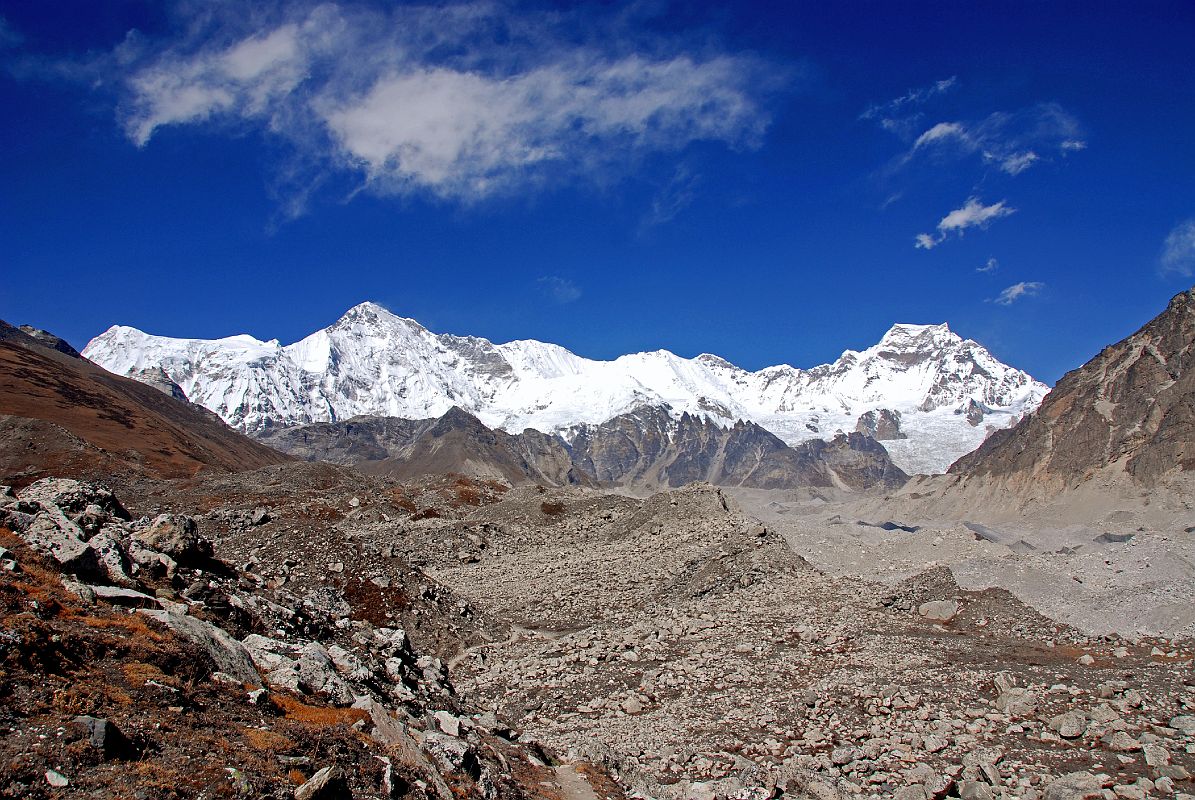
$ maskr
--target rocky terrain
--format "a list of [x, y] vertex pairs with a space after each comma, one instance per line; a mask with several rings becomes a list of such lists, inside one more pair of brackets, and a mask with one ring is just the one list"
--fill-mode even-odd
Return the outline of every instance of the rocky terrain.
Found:
[[703, 417], [682, 413], [678, 419], [665, 408], [647, 406], [598, 425], [581, 425], [570, 431], [570, 440], [529, 429], [516, 436], [487, 428], [469, 413], [455, 407], [439, 419], [414, 421], [382, 417], [357, 417], [341, 423], [321, 423], [284, 429], [261, 437], [261, 441], [293, 456], [356, 467], [370, 474], [408, 476], [454, 472], [471, 476], [552, 485], [597, 485], [651, 489], [704, 481], [719, 485], [764, 488], [815, 486], [857, 489], [900, 486], [907, 479], [878, 442], [863, 433], [840, 434], [831, 441], [816, 439], [791, 447], [756, 424], [740, 421], [727, 429]]
[[638, 500], [582, 490], [514, 490], [458, 519], [430, 518], [404, 524], [402, 538], [438, 581], [452, 586], [477, 609], [512, 622], [508, 637], [466, 649], [450, 662], [456, 686], [562, 754], [608, 764], [629, 787], [651, 797], [764, 797], [780, 789], [802, 796], [1104, 797], [1184, 793], [1195, 745], [1182, 729], [1195, 704], [1189, 642], [1089, 635], [1042, 617], [1003, 590], [963, 591], [945, 570], [931, 570], [892, 586], [823, 573], [795, 554], [780, 535], [739, 510], [734, 500], [713, 487], [695, 486]]
[[1089, 635], [1041, 616], [1002, 590], [963, 591], [946, 570], [930, 570], [891, 586], [823, 573], [716, 487], [697, 485], [639, 500], [583, 488], [547, 489], [445, 478], [399, 483], [329, 466], [295, 464], [202, 481], [147, 484], [129, 509], [105, 489], [44, 479], [5, 499], [1, 583], [5, 637], [0, 668], [0, 725], [6, 725], [0, 793], [21, 797], [140, 793], [144, 797], [237, 796], [615, 797], [624, 791], [655, 797], [1007, 797], [1183, 797], [1195, 762], [1195, 698], [1189, 641]]
[[[803, 370], [783, 364], [750, 372], [709, 353], [686, 359], [666, 351], [630, 354], [608, 362], [582, 358], [557, 345], [527, 340], [496, 344], [481, 338], [436, 334], [371, 302], [354, 307], [330, 326], [290, 345], [239, 335], [217, 340], [172, 339], [117, 325], [89, 342], [83, 354], [118, 375], [143, 376], [161, 371], [191, 399], [246, 433], [260, 435], [285, 427], [375, 415], [415, 420], [437, 418], [456, 406], [479, 418], [486, 426], [517, 435], [529, 428], [570, 438], [579, 425], [599, 425], [650, 406], [678, 420], [687, 413], [729, 429], [741, 420], [756, 423], [792, 446], [867, 428], [871, 418], [886, 420], [881, 436], [892, 441], [892, 458], [904, 472], [942, 472], [961, 455], [977, 447], [992, 430], [1006, 427], [1037, 406], [1048, 388], [1021, 371], [1001, 363], [978, 343], [959, 337], [945, 325], [894, 325], [876, 344], [861, 351], [846, 350], [835, 362]], [[897, 418], [900, 435], [888, 433]]]
[[[270, 509], [222, 505], [198, 516], [170, 513], [135, 518], [110, 491], [96, 485], [46, 478], [0, 498], [0, 727], [0, 797], [292, 797], [301, 799], [358, 797], [590, 799], [622, 797], [621, 790], [600, 770], [580, 762], [565, 766], [456, 691], [441, 656], [501, 634], [506, 627], [473, 612], [468, 604], [395, 557], [354, 542], [351, 527], [330, 538], [323, 531], [332, 516], [301, 502], [296, 487], [339, 479], [299, 467]], [[361, 506], [356, 497], [344, 499], [345, 513]], [[275, 537], [287, 541], [286, 548], [262, 546]]]

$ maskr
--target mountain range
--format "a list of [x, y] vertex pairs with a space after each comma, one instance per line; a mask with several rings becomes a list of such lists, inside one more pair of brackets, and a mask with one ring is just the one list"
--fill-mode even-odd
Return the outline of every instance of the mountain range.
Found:
[[266, 434], [259, 440], [280, 451], [299, 458], [351, 466], [366, 473], [402, 478], [448, 473], [519, 483], [530, 481], [547, 485], [628, 486], [643, 488], [679, 487], [699, 480], [721, 486], [774, 489], [808, 486], [859, 490], [879, 486], [894, 488], [903, 484], [908, 476], [893, 464], [883, 445], [864, 433], [837, 434], [831, 442], [815, 439], [791, 447], [757, 424], [741, 421], [728, 428], [686, 412], [675, 418], [667, 408], [647, 406], [597, 425], [581, 424], [571, 442], [529, 428], [518, 435], [490, 429], [471, 414], [455, 407], [437, 419], [411, 420], [389, 417], [355, 417], [346, 421], [297, 426]]
[[803, 370], [783, 364], [751, 372], [709, 353], [689, 359], [661, 350], [600, 361], [583, 358], [557, 345], [528, 340], [497, 344], [481, 338], [436, 333], [368, 301], [349, 310], [336, 323], [289, 345], [242, 335], [214, 340], [157, 337], [129, 327], [115, 326], [88, 343], [83, 355], [116, 374], [170, 381], [191, 401], [213, 411], [232, 426], [251, 435], [264, 436], [289, 427], [369, 416], [422, 420], [439, 418], [456, 406], [474, 416], [486, 426], [514, 434], [533, 429], [574, 443], [586, 429], [644, 409], [663, 410], [671, 419], [700, 418], [730, 430], [740, 421], [755, 423], [791, 446], [860, 431], [883, 441], [895, 464], [906, 472], [942, 472], [959, 457], [977, 447], [993, 431], [1008, 427], [1037, 407], [1049, 388], [1024, 372], [1001, 363], [978, 343], [959, 337], [945, 325], [894, 325], [877, 344], [862, 351], [846, 351], [835, 362]]

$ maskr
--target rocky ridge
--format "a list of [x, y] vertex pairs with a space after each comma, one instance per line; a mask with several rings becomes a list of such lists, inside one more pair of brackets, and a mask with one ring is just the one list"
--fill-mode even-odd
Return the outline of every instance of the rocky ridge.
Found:
[[415, 421], [364, 416], [339, 423], [322, 423], [286, 429], [266, 435], [260, 440], [279, 450], [301, 458], [353, 466], [373, 475], [408, 476], [454, 472], [474, 477], [502, 479], [514, 483], [535, 482], [550, 485], [598, 485], [649, 488], [705, 481], [719, 485], [770, 488], [801, 486], [835, 486], [854, 490], [901, 485], [907, 478], [891, 461], [882, 445], [859, 433], [838, 435], [833, 441], [814, 440], [791, 447], [758, 425], [741, 421], [726, 429], [706, 418], [683, 413], [676, 418], [665, 408], [646, 406], [598, 425], [581, 425], [568, 432], [569, 440], [529, 429], [518, 436], [490, 430], [469, 413], [455, 407], [439, 419]]
[[201, 471], [215, 472], [254, 468], [290, 459], [228, 427], [222, 420], [204, 408], [165, 395], [138, 381], [116, 376], [88, 361], [51, 345], [58, 338], [46, 333], [39, 339], [0, 321], [0, 474], [5, 480], [24, 483], [45, 475], [108, 476], [119, 474], [158, 477], [190, 477]]
[[1017, 489], [1043, 486], [1053, 489], [1072, 487], [1100, 471], [1111, 469], [1149, 487], [1168, 474], [1195, 470], [1195, 310], [1195, 289], [1176, 295], [1161, 314], [1126, 339], [1108, 347], [1078, 369], [1066, 374], [1037, 410], [1013, 428], [993, 436], [975, 452], [961, 458], [949, 469], [952, 475], [997, 481]]

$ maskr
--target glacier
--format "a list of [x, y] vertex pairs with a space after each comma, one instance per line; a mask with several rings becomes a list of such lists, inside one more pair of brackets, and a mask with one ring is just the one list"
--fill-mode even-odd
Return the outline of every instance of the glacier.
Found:
[[609, 361], [585, 359], [557, 345], [526, 339], [497, 344], [478, 337], [437, 334], [372, 302], [355, 305], [332, 325], [289, 345], [242, 335], [212, 340], [161, 337], [118, 324], [90, 341], [83, 356], [115, 373], [133, 377], [148, 368], [160, 368], [192, 401], [218, 414], [230, 425], [252, 435], [294, 425], [376, 415], [419, 419], [439, 416], [458, 405], [490, 426], [517, 433], [529, 428], [570, 438], [579, 425], [600, 423], [645, 406], [666, 406], [672, 414], [695, 413], [727, 426], [741, 419], [758, 423], [790, 444], [856, 430], [861, 414], [882, 409], [898, 413], [904, 438], [883, 441], [895, 462], [908, 473], [941, 473], [958, 457], [976, 448], [994, 430], [1009, 426], [1038, 406], [1050, 387], [999, 361], [977, 342], [959, 337], [945, 325], [894, 324], [877, 344], [862, 351], [846, 351], [835, 362], [807, 369], [778, 364], [751, 373], [709, 353], [686, 359], [665, 350], [631, 354]]

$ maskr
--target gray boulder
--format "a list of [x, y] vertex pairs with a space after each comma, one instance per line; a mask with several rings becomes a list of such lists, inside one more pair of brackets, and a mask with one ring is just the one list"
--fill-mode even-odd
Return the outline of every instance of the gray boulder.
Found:
[[128, 573], [126, 556], [120, 542], [112, 533], [124, 533], [121, 529], [111, 526], [107, 526], [88, 540], [87, 544], [96, 554], [96, 559], [100, 570], [109, 583], [126, 587], [131, 587], [137, 584]]
[[65, 572], [89, 575], [99, 571], [98, 555], [76, 532], [78, 528], [64, 530], [50, 514], [40, 513], [20, 535], [35, 550], [54, 559]]
[[104, 486], [65, 478], [43, 478], [33, 483], [18, 493], [19, 500], [29, 503], [37, 503], [41, 505], [55, 505], [71, 516], [86, 513], [89, 506], [94, 505], [110, 516], [123, 520], [130, 520], [130, 515], [111, 491]]
[[147, 527], [133, 533], [133, 539], [148, 549], [167, 555], [181, 564], [204, 559], [213, 555], [211, 542], [200, 536], [194, 518], [185, 515], [163, 514], [155, 518]]
[[1092, 773], [1084, 771], [1077, 771], [1057, 778], [1046, 787], [1044, 794], [1044, 800], [1098, 800], [1103, 797], [1101, 782]]
[[199, 646], [210, 658], [218, 670], [226, 673], [246, 684], [260, 686], [263, 682], [244, 646], [225, 631], [204, 621], [173, 611], [141, 609], [140, 613], [166, 625], [177, 634]]
[[941, 623], [946, 623], [952, 620], [958, 613], [960, 609], [959, 603], [955, 601], [941, 600], [934, 600], [922, 604], [918, 609], [919, 614], [929, 620]]

